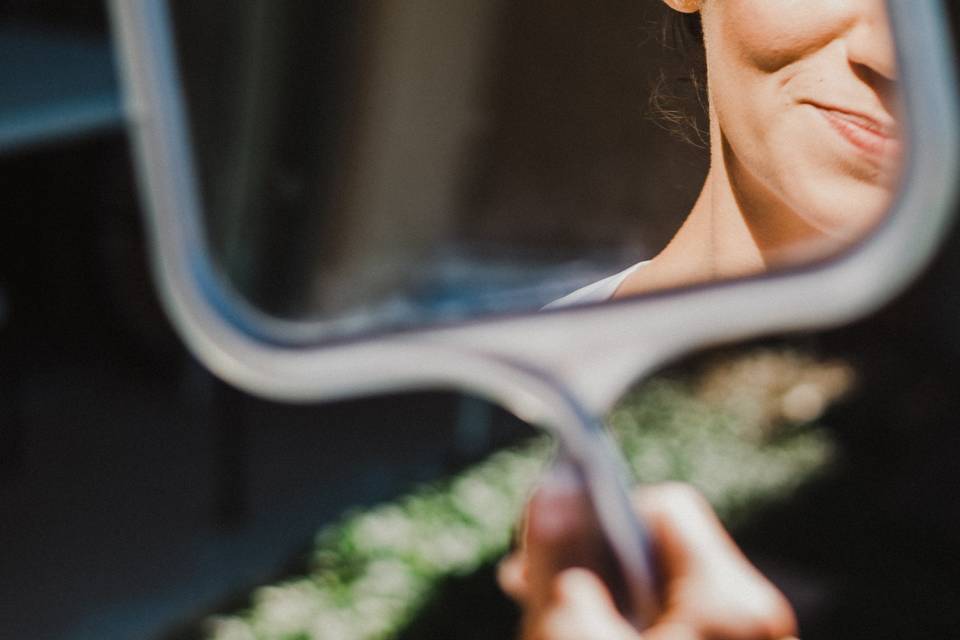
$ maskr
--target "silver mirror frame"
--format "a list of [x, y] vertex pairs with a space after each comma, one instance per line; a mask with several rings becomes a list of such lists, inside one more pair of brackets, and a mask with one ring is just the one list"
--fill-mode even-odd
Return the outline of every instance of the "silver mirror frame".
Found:
[[629, 385], [667, 361], [696, 349], [766, 334], [835, 326], [871, 312], [902, 290], [926, 264], [944, 236], [955, 202], [960, 146], [960, 127], [953, 52], [943, 0], [887, 0], [898, 52], [910, 146], [902, 190], [883, 225], [857, 247], [835, 258], [803, 269], [597, 305], [487, 319], [483, 321], [337, 342], [309, 341], [313, 330], [259, 315], [233, 294], [212, 266], [201, 229], [201, 207], [175, 65], [165, 0], [110, 0], [131, 137], [150, 238], [154, 274], [167, 311], [192, 352], [217, 375], [247, 392], [276, 400], [306, 402], [390, 391], [453, 387], [492, 399], [533, 423], [564, 422], [551, 400], [558, 386], [569, 391], [575, 402], [596, 416], [607, 412]]

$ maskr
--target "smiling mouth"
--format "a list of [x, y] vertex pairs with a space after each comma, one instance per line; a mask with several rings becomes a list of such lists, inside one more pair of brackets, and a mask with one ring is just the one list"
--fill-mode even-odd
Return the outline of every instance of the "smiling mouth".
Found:
[[895, 126], [882, 123], [875, 119], [865, 115], [834, 108], [812, 104], [834, 130], [851, 145], [871, 157], [892, 159], [899, 156], [901, 149], [901, 144]]

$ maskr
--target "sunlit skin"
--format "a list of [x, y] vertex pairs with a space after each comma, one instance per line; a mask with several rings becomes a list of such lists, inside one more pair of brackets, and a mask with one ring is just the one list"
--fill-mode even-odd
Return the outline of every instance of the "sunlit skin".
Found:
[[[759, 273], [837, 251], [869, 232], [889, 206], [897, 182], [902, 148], [897, 123], [895, 56], [883, 0], [663, 0], [676, 11], [701, 13], [707, 64], [710, 132], [710, 169], [698, 199], [674, 239], [649, 264], [632, 272], [614, 295], [624, 296], [675, 286]], [[565, 569], [574, 560], [602, 548], [582, 496], [548, 479], [528, 505], [524, 545], [500, 565], [500, 585], [524, 608], [523, 640], [783, 640], [796, 634], [795, 616], [786, 600], [742, 555], [703, 500], [669, 488], [650, 489], [638, 508], [656, 547], [663, 609], [641, 635], [619, 611], [605, 583], [586, 569]]]
[[902, 151], [898, 120], [895, 51], [883, 0], [663, 0], [676, 11], [701, 13], [708, 76], [710, 167], [702, 191], [680, 230], [662, 252], [622, 283], [615, 298], [669, 287], [758, 273], [833, 253], [866, 234], [888, 208], [897, 182]]
[[646, 486], [635, 493], [635, 507], [657, 549], [662, 611], [640, 635], [620, 612], [606, 586], [595, 573], [578, 567], [581, 560], [589, 562], [604, 544], [583, 494], [555, 482], [547, 481], [538, 489], [527, 506], [523, 549], [502, 561], [497, 575], [502, 588], [524, 608], [521, 640], [796, 640], [796, 618], [788, 601], [743, 555], [702, 496], [688, 486], [674, 484]]

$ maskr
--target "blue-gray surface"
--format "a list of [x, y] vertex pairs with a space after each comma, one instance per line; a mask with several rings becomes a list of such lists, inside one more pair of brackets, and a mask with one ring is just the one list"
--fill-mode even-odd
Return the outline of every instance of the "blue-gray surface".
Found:
[[102, 38], [78, 36], [74, 34], [6, 27], [0, 29], [0, 63], [3, 69], [3, 80], [0, 84], [0, 154], [30, 145], [89, 133], [117, 126], [122, 122], [122, 112], [109, 42]]

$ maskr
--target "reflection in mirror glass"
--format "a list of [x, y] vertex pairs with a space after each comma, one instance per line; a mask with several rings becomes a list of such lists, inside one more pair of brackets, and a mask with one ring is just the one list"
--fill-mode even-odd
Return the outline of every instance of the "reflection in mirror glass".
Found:
[[895, 54], [882, 0], [855, 2], [760, 0], [555, 3], [548, 12], [529, 2], [353, 3], [349, 6], [283, 1], [189, 3], [173, 1], [174, 27], [211, 252], [230, 284], [258, 309], [281, 318], [319, 320], [333, 334], [404, 327], [617, 298], [802, 264], [834, 254], [863, 236], [882, 216], [895, 192], [901, 157]]

